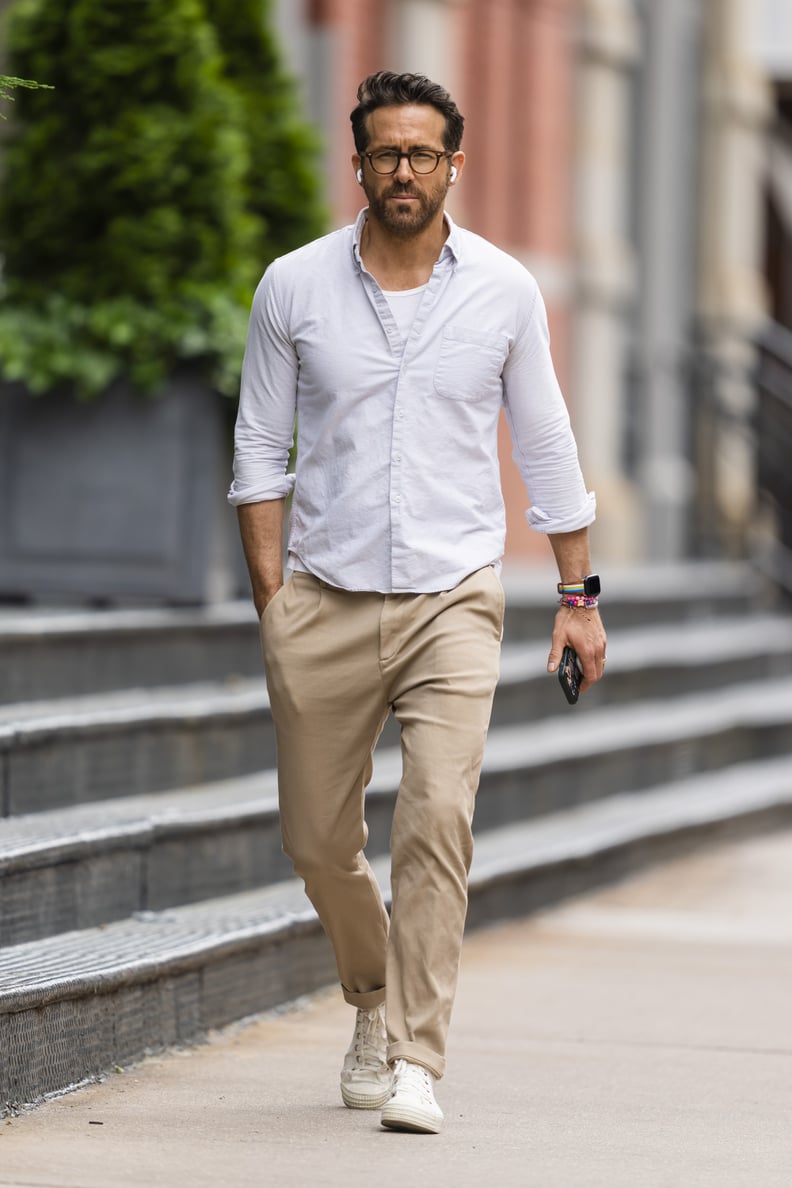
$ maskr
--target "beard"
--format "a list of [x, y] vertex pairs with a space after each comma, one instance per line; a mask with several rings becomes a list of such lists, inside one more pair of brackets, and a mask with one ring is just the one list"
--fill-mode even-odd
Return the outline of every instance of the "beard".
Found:
[[[411, 184], [404, 185], [394, 182], [385, 190], [379, 193], [371, 192], [368, 186], [364, 187], [369, 205], [369, 216], [374, 218], [391, 233], [406, 238], [415, 237], [428, 226], [443, 206], [448, 187], [441, 185], [428, 194], [412, 188]], [[416, 201], [408, 205], [395, 205], [387, 201], [393, 196], [411, 195]]]

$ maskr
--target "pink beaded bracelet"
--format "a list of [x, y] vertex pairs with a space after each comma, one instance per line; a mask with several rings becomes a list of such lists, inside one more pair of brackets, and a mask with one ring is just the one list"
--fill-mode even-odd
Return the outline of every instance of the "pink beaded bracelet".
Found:
[[589, 597], [582, 595], [576, 595], [564, 594], [559, 600], [560, 605], [575, 609], [593, 609], [598, 607], [598, 597]]

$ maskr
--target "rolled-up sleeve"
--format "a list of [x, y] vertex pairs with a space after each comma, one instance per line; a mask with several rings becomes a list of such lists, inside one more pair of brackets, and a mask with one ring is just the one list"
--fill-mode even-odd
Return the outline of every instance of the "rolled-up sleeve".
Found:
[[233, 480], [228, 497], [233, 506], [285, 497], [291, 490], [295, 482], [294, 474], [286, 474], [289, 454], [293, 442], [299, 362], [279, 296], [276, 260], [268, 269], [258, 286], [253, 302], [243, 363], [239, 406], [234, 439]]
[[527, 304], [527, 315], [505, 365], [503, 375], [504, 404], [513, 442], [513, 455], [526, 487], [531, 504], [525, 515], [529, 525], [537, 531], [548, 534], [578, 530], [592, 523], [596, 514], [595, 494], [586, 490], [568, 412], [552, 364], [545, 306], [533, 280], [534, 289]]

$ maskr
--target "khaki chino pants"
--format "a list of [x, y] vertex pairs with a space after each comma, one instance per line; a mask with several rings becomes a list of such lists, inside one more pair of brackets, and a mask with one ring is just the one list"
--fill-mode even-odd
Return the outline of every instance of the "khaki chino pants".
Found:
[[[467, 903], [467, 879], [473, 849], [471, 823], [499, 663], [504, 607], [503, 589], [493, 567], [485, 567], [445, 593], [389, 595], [343, 591], [296, 571], [265, 608], [261, 623], [264, 660], [277, 739], [280, 812], [283, 844], [333, 946], [345, 1000], [356, 1006], [370, 1008], [386, 1000], [389, 1063], [401, 1056], [423, 1064], [439, 1077], [444, 1073], [446, 1039], [455, 993]], [[364, 790], [372, 774], [372, 752], [391, 708], [400, 725], [403, 769], [391, 830], [391, 924], [365, 854]]]

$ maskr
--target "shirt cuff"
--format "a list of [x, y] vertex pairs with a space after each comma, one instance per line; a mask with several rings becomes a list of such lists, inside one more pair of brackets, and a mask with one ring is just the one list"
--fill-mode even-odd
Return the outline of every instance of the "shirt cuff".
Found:
[[286, 497], [294, 487], [296, 476], [293, 472], [275, 480], [263, 481], [257, 484], [241, 484], [235, 480], [232, 484], [228, 494], [228, 502], [233, 506], [251, 503], [281, 499]]
[[581, 506], [573, 513], [559, 517], [553, 516], [539, 507], [534, 505], [526, 511], [526, 518], [530, 527], [536, 531], [545, 534], [552, 534], [576, 531], [589, 526], [594, 521], [596, 514], [596, 497], [594, 492], [589, 492]]

